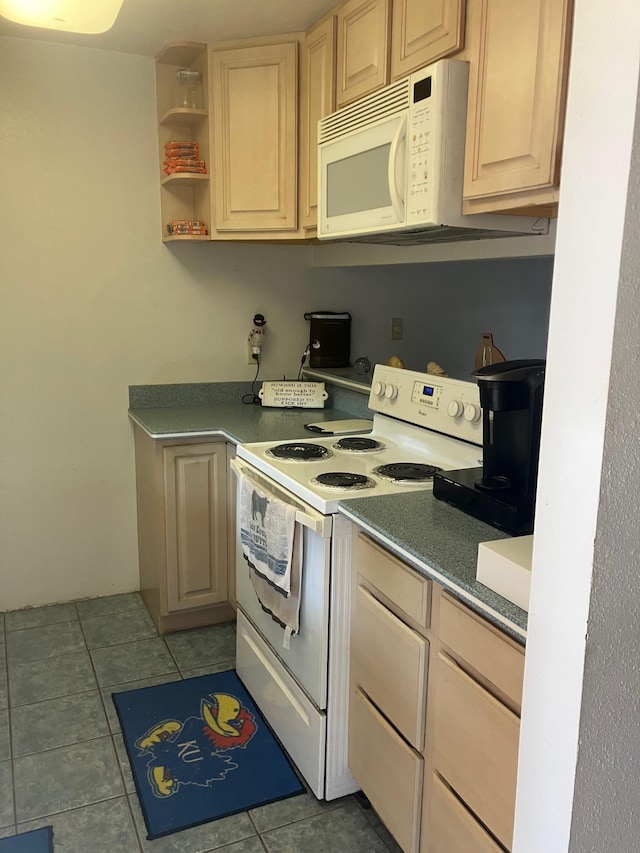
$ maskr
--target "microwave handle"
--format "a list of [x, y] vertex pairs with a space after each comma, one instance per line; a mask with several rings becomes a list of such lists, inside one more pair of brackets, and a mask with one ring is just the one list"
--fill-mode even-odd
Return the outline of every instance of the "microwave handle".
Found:
[[391, 144], [388, 163], [388, 185], [393, 209], [398, 222], [404, 222], [404, 199], [398, 188], [396, 179], [397, 171], [397, 161], [401, 151], [401, 145], [406, 139], [407, 116], [404, 114], [397, 129]]

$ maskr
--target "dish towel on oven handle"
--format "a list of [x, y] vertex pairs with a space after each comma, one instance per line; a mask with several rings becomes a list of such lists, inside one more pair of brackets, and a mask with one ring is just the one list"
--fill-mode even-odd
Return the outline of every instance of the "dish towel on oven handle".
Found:
[[238, 484], [240, 492], [240, 536], [243, 555], [249, 567], [251, 581], [261, 606], [285, 629], [283, 644], [288, 649], [290, 638], [299, 632], [300, 580], [302, 568], [302, 542], [296, 531], [296, 507], [282, 500], [259, 486], [249, 477], [239, 471]]

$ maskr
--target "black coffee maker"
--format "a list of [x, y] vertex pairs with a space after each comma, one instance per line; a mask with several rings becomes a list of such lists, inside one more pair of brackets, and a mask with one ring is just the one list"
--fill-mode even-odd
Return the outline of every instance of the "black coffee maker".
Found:
[[511, 360], [483, 367], [471, 373], [478, 381], [481, 407], [483, 411], [483, 466], [479, 468], [439, 472], [434, 475], [433, 493], [436, 498], [446, 501], [471, 515], [513, 535], [530, 534], [533, 530], [545, 368], [545, 360]]

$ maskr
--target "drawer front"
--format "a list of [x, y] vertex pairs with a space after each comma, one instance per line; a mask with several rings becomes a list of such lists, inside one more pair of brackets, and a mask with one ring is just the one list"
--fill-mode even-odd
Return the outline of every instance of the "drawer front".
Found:
[[428, 644], [426, 639], [408, 627], [389, 610], [374, 598], [366, 588], [358, 585], [356, 593], [351, 645], [352, 678], [355, 686], [361, 688], [416, 749], [421, 750], [423, 746], [427, 679]]
[[276, 658], [242, 612], [237, 610], [236, 671], [313, 792], [321, 800], [324, 796], [326, 717], [313, 704]]
[[426, 628], [430, 626], [431, 592], [431, 581], [406, 567], [398, 560], [383, 549], [361, 534], [356, 538], [355, 555], [358, 573], [375, 587], [391, 602], [403, 611], [418, 624]]
[[431, 803], [429, 815], [423, 822], [421, 850], [427, 853], [502, 853], [502, 849], [466, 809], [449, 789], [435, 774], [432, 779], [430, 795]]
[[349, 736], [349, 766], [354, 776], [384, 823], [405, 853], [417, 853], [418, 848], [424, 759], [415, 753], [376, 710], [358, 689], [351, 693]]
[[437, 662], [434, 721], [434, 768], [456, 792], [478, 818], [508, 850], [512, 842], [518, 757], [519, 721], [517, 716], [474, 681], [445, 655], [439, 653]]
[[441, 597], [439, 636], [441, 643], [447, 647], [455, 658], [465, 663], [488, 682], [488, 689], [493, 685], [507, 699], [510, 706], [519, 714], [521, 706], [524, 669], [524, 650], [509, 638], [491, 627], [461, 604], [452, 600], [446, 594]]

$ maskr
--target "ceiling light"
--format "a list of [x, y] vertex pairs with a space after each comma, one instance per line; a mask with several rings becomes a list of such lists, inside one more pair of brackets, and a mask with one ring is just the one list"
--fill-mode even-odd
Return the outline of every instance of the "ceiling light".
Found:
[[105, 32], [112, 27], [124, 0], [0, 0], [0, 16], [22, 25], [79, 33], [96, 34]]

